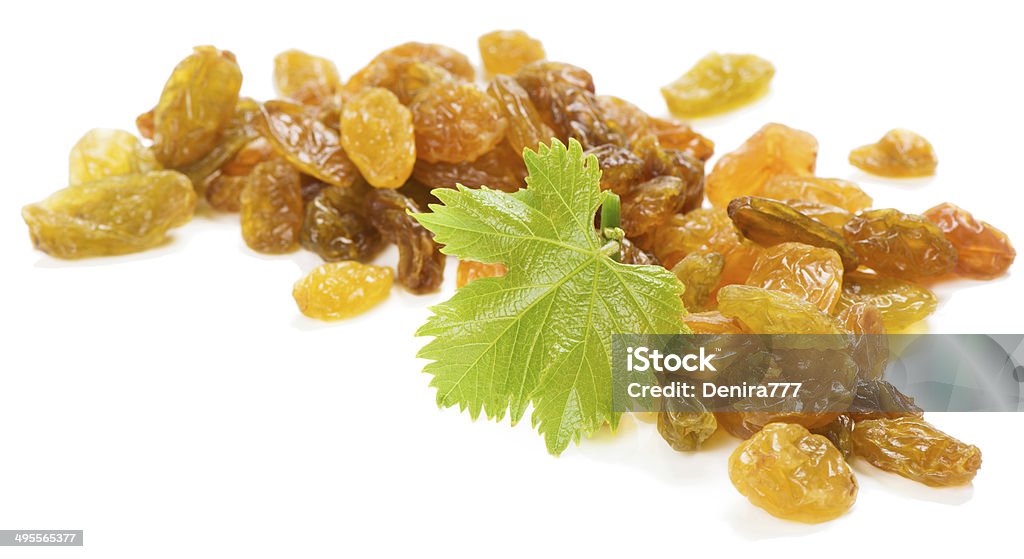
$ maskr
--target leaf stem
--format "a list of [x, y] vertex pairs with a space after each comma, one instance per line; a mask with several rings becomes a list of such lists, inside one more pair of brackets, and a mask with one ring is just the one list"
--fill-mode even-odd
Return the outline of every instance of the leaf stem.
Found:
[[601, 205], [601, 231], [602, 239], [607, 243], [601, 248], [602, 253], [606, 254], [616, 261], [621, 261], [622, 252], [621, 247], [621, 241], [624, 237], [624, 233], [620, 227], [621, 221], [621, 206], [619, 196], [612, 191], [603, 191]]

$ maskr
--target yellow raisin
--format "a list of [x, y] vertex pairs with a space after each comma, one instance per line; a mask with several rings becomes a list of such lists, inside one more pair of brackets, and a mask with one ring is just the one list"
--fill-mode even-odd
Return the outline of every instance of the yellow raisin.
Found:
[[393, 272], [391, 268], [377, 266], [351, 261], [326, 263], [316, 268], [293, 286], [293, 297], [300, 311], [306, 316], [317, 319], [327, 321], [349, 318], [362, 313], [382, 302], [389, 295], [393, 280]]
[[341, 141], [346, 153], [369, 184], [379, 188], [397, 188], [403, 185], [411, 175], [416, 159], [416, 145], [411, 113], [392, 92], [382, 88], [368, 88], [355, 95], [345, 104], [341, 119]]

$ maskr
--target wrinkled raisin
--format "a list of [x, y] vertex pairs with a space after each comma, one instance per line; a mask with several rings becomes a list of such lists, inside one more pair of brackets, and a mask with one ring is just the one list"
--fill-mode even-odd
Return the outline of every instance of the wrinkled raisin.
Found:
[[729, 475], [734, 486], [755, 505], [777, 517], [809, 523], [823, 522], [841, 516], [854, 504], [858, 491], [856, 478], [840, 452], [824, 436], [811, 434], [806, 428], [795, 424], [775, 423], [768, 425], [743, 443], [731, 454], [729, 461]]
[[429, 86], [416, 97], [410, 106], [414, 122], [416, 154], [419, 158], [428, 162], [442, 162], [455, 163], [474, 160], [493, 149], [503, 139], [508, 123], [498, 102], [472, 84], [441, 82]]
[[299, 173], [285, 161], [276, 159], [258, 164], [253, 171], [248, 184], [241, 194], [240, 215], [243, 240], [252, 250], [265, 253], [285, 253], [295, 250], [298, 246], [299, 235], [303, 219], [303, 202], [300, 183]]
[[386, 299], [389, 294], [393, 279], [393, 271], [389, 268], [349, 261], [325, 263], [316, 268], [296, 283], [293, 288], [293, 297], [300, 311], [308, 317], [326, 321], [344, 319], [363, 313]]
[[437, 291], [440, 287], [443, 277], [445, 258], [434, 241], [432, 234], [412, 217], [410, 213], [420, 213], [420, 209], [412, 200], [393, 190], [373, 189], [365, 198], [364, 213], [380, 233], [384, 239], [399, 246], [398, 282], [413, 293], [425, 293]]
[[394, 94], [384, 88], [367, 88], [354, 96], [345, 104], [341, 119], [341, 141], [346, 153], [369, 184], [379, 188], [397, 188], [403, 185], [411, 174], [416, 158], [416, 145], [411, 112], [401, 104]]

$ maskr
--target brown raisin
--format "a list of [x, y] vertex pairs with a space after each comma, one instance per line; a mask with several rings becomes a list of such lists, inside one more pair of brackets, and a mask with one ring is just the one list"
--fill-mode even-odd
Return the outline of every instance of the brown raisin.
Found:
[[844, 227], [844, 235], [848, 243], [860, 258], [861, 263], [881, 274], [909, 280], [940, 276], [952, 271], [957, 264], [957, 250], [938, 227], [923, 217], [905, 214], [893, 209], [879, 209], [864, 212], [852, 218]]
[[437, 291], [440, 287], [443, 277], [445, 258], [434, 241], [432, 234], [412, 217], [410, 213], [420, 213], [420, 208], [412, 200], [393, 190], [373, 189], [365, 198], [364, 213], [380, 233], [384, 239], [399, 246], [398, 282], [413, 293], [427, 293]]

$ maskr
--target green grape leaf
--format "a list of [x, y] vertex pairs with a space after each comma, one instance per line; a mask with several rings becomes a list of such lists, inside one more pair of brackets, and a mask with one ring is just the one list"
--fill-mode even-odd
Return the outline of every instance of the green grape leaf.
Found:
[[660, 334], [687, 333], [680, 296], [683, 288], [674, 275], [661, 267], [617, 263], [602, 248], [604, 242], [593, 224], [601, 200], [599, 163], [593, 155], [584, 157], [580, 144], [571, 139], [568, 147], [555, 140], [551, 146], [523, 152], [528, 171], [527, 188], [511, 194], [486, 188], [437, 189], [432, 192], [443, 204], [430, 205], [431, 211], [414, 217], [434, 234], [444, 253], [480, 263], [503, 263], [508, 271], [504, 277], [476, 279], [458, 290], [451, 299], [432, 308], [433, 314], [416, 334], [433, 337], [418, 354], [431, 362], [423, 369], [432, 376], [439, 407], [459, 406], [475, 419], [482, 412], [499, 422], [508, 413], [514, 426], [532, 404], [532, 423], [544, 437], [549, 453], [560, 454], [572, 441], [578, 444], [582, 435], [591, 435], [606, 422], [616, 428], [620, 414], [612, 411], [612, 335], [617, 333]]

